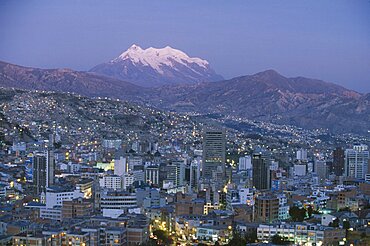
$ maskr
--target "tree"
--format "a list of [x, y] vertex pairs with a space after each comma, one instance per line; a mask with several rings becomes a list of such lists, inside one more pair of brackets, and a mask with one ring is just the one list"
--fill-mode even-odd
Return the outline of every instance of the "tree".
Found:
[[247, 242], [243, 239], [239, 233], [235, 231], [233, 231], [233, 237], [229, 242], [227, 245], [228, 246], [242, 246], [246, 245]]
[[313, 206], [309, 206], [307, 209], [308, 217], [310, 218], [312, 215], [314, 211], [315, 210], [311, 207]]
[[294, 222], [302, 222], [306, 216], [306, 209], [297, 207], [298, 206], [294, 206], [290, 208], [289, 213], [289, 214]]
[[252, 233], [249, 233], [244, 236], [244, 237], [240, 235], [237, 231], [233, 231], [233, 237], [229, 242], [227, 245], [230, 246], [244, 246], [247, 244], [251, 243], [255, 243], [257, 239], [257, 234], [256, 232]]
[[255, 243], [257, 240], [257, 231], [253, 231], [252, 233], [248, 233], [245, 237], [246, 243]]
[[346, 233], [346, 238], [348, 238], [349, 230], [350, 226], [350, 222], [346, 220], [344, 220], [342, 224], [343, 229], [347, 230], [345, 231]]
[[168, 233], [164, 232], [166, 231], [160, 230], [154, 230], [153, 233], [154, 236], [156, 236], [159, 242], [165, 244], [165, 245], [169, 245], [171, 243], [172, 239], [170, 238], [169, 237]]
[[337, 227], [335, 228], [339, 227], [339, 220], [337, 217], [335, 220], [329, 223], [329, 226], [332, 227]]
[[345, 208], [341, 208], [337, 211], [343, 212], [341, 211], [351, 212], [351, 209], [348, 207], [343, 207]]
[[155, 240], [151, 239], [147, 240], [149, 241], [140, 244], [139, 246], [157, 246], [157, 244]]
[[350, 222], [346, 220], [344, 221], [343, 222], [343, 229], [344, 229], [348, 230], [350, 227]]
[[271, 237], [271, 240], [272, 244], [280, 245], [284, 245], [289, 244], [289, 241], [285, 240], [285, 238], [280, 236], [281, 235], [276, 234], [275, 235]]

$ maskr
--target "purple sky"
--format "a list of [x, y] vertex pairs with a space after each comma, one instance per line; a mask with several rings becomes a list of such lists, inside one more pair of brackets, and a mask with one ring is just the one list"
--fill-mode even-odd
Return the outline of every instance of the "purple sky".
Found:
[[86, 0], [22, 0], [1, 0], [0, 5], [0, 60], [21, 65], [46, 68], [67, 67], [78, 70], [87, 70], [95, 65], [117, 56], [134, 43], [146, 48], [150, 46], [161, 47], [168, 45], [182, 50], [192, 56], [197, 56], [208, 60], [216, 71], [227, 78], [254, 73], [272, 68], [287, 76], [301, 76], [317, 78], [336, 83], [361, 92], [370, 92], [370, 0], [322, 0], [318, 1], [276, 0], [207, 1], [199, 0], [176, 1], [170, 0], [132, 1], [112, 0], [108, 1]]

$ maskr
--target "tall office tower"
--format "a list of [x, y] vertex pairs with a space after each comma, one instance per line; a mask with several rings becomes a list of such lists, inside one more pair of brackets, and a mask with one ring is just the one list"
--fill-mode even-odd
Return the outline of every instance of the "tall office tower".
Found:
[[200, 172], [201, 160], [197, 159], [196, 159], [191, 162], [190, 171], [190, 190], [194, 190], [195, 192], [198, 188], [198, 185], [200, 176]]
[[48, 150], [42, 153], [37, 153], [34, 155], [33, 162], [33, 179], [34, 191], [36, 195], [40, 195], [42, 192], [46, 192], [46, 188], [54, 184], [55, 164], [53, 152], [50, 150]]
[[336, 176], [341, 176], [344, 174], [345, 160], [344, 150], [342, 148], [338, 147], [333, 151], [333, 171]]
[[352, 149], [346, 149], [345, 154], [345, 176], [350, 177], [361, 179], [364, 179], [366, 175], [368, 172], [368, 167], [369, 155], [368, 146], [363, 144], [359, 145], [355, 145]]
[[167, 176], [166, 180], [172, 182], [173, 185], [177, 187], [177, 186], [181, 186], [184, 185], [185, 175], [185, 160], [181, 159], [177, 160], [172, 161], [172, 164], [166, 166]]
[[239, 160], [239, 168], [240, 172], [242, 170], [247, 170], [252, 168], [252, 160], [251, 156], [243, 156], [245, 157], [240, 157]]
[[324, 183], [328, 175], [327, 168], [328, 170], [326, 161], [322, 160], [315, 160], [314, 168], [315, 172], [317, 175], [319, 179], [319, 183]]
[[203, 135], [203, 163], [202, 176], [205, 178], [212, 178], [212, 173], [217, 171], [218, 167], [221, 167], [223, 172], [225, 171], [225, 150], [226, 142], [225, 131], [224, 129], [220, 130], [212, 129], [205, 129]]
[[48, 150], [46, 151], [47, 163], [47, 183], [47, 187], [48, 187], [54, 184], [55, 178], [55, 168], [56, 164], [55, 163], [54, 153], [52, 150]]
[[268, 153], [264, 152], [261, 152], [253, 154], [252, 158], [253, 176], [253, 185], [256, 189], [261, 190], [266, 190], [271, 188], [270, 160], [269, 157]]

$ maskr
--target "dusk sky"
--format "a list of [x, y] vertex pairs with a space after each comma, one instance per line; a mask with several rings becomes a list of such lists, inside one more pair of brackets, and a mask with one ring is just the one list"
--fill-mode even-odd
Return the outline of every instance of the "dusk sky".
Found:
[[134, 43], [144, 48], [169, 46], [182, 50], [188, 54], [206, 59], [217, 72], [227, 78], [254, 73], [271, 68], [288, 77], [301, 76], [323, 79], [362, 92], [370, 92], [370, 0], [299, 1], [295, 0], [269, 1], [204, 1], [200, 0], [174, 1], [102, 1], [88, 0], [38, 1], [26, 0], [22, 1], [2, 0], [0, 4], [0, 60], [26, 66], [49, 68], [67, 67], [78, 70], [87, 70], [100, 63], [105, 62], [117, 56]]

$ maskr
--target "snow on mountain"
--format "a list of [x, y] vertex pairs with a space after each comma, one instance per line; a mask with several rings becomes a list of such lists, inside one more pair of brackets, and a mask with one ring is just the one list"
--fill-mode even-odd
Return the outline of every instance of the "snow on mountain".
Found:
[[151, 87], [169, 84], [204, 82], [222, 80], [222, 76], [216, 74], [210, 67], [208, 61], [194, 57], [189, 57], [186, 53], [168, 46], [159, 49], [151, 47], [143, 50], [140, 46], [134, 44], [131, 47], [116, 58], [111, 60], [110, 62], [101, 64], [91, 69], [90, 71], [135, 83], [139, 85]]
[[167, 46], [161, 49], [157, 49], [152, 47], [144, 50], [140, 47], [134, 44], [128, 50], [124, 52], [117, 58], [110, 61], [113, 63], [119, 62], [123, 60], [128, 59], [132, 60], [136, 64], [140, 63], [145, 65], [150, 66], [158, 71], [158, 72], [163, 74], [163, 70], [160, 67], [164, 65], [172, 67], [174, 62], [180, 63], [184, 65], [191, 64], [189, 63], [194, 63], [206, 69], [209, 64], [206, 60], [203, 60], [199, 58], [190, 58], [188, 55], [181, 51]]

